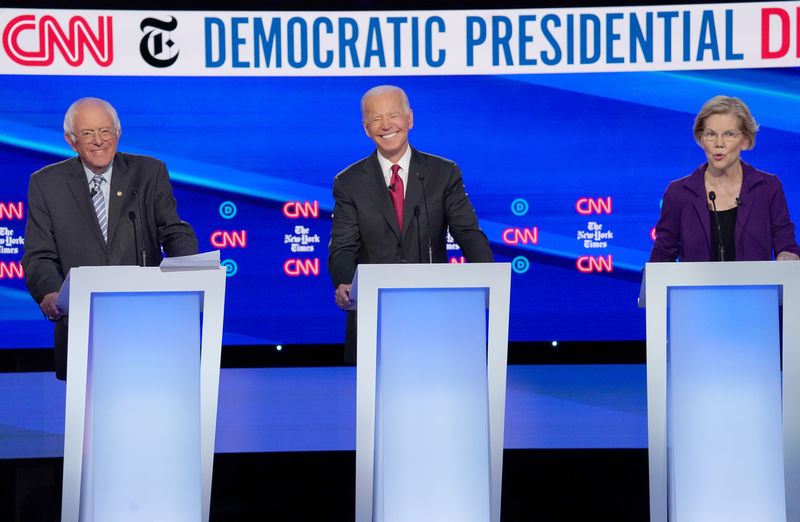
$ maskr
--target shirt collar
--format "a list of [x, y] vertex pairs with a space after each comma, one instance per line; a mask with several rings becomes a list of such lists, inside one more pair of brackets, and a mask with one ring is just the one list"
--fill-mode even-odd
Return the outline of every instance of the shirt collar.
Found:
[[[401, 158], [395, 163], [401, 166], [400, 175], [403, 180], [404, 178], [404, 183], [407, 183], [411, 154], [410, 144]], [[393, 163], [387, 159], [378, 151], [377, 153], [378, 159], [382, 173], [386, 182], [387, 186], [390, 184], [391, 172], [391, 168], [394, 163]]]
[[[104, 171], [100, 175], [104, 177], [106, 182], [110, 184], [113, 167], [113, 160]], [[95, 173], [93, 172], [81, 162], [81, 164], [87, 177], [87, 183], [91, 183], [91, 182], [95, 175]]]

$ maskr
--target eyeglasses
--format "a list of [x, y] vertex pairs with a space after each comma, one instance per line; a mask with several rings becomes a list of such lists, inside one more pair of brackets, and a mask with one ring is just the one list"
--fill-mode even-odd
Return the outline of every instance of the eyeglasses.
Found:
[[95, 140], [95, 136], [98, 134], [103, 141], [108, 141], [116, 137], [117, 133], [116, 129], [104, 128], [96, 131], [92, 130], [86, 130], [79, 133], [73, 133], [79, 140], [86, 144], [91, 143]]
[[[722, 140], [725, 143], [731, 143], [742, 134], [741, 132], [732, 130], [727, 130], [721, 134]], [[707, 142], [716, 142], [719, 135], [715, 131], [711, 130], [705, 130], [701, 135], [702, 139]]]

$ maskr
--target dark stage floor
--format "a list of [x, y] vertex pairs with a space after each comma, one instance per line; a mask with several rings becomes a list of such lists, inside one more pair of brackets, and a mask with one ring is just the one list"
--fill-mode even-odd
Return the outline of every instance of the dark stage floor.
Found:
[[[581, 522], [585, 521], [644, 522], [649, 519], [647, 453], [645, 449], [530, 449], [526, 450], [505, 450], [503, 480], [502, 521]], [[320, 451], [313, 452], [228, 453], [215, 455], [210, 518], [212, 522], [243, 521], [353, 521], [355, 501], [355, 453], [351, 451]], [[0, 521], [47, 522], [60, 520], [60, 495], [62, 459], [58, 458], [0, 460]]]

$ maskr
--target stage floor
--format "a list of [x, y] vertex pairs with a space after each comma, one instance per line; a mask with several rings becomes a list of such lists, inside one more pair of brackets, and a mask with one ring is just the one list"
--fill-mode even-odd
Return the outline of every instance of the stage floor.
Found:
[[[646, 369], [640, 364], [610, 365], [512, 365], [508, 367], [505, 434], [505, 449], [639, 449], [647, 447], [646, 390]], [[302, 452], [307, 451], [351, 451], [355, 449], [355, 367], [304, 367], [300, 368], [267, 368], [223, 369], [221, 373], [216, 443], [216, 453]], [[65, 385], [50, 373], [0, 373], [0, 459], [63, 457]]]

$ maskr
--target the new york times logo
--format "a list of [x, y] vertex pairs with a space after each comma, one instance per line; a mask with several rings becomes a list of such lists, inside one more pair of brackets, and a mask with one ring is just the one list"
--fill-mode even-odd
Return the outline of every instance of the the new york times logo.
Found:
[[142, 31], [146, 31], [140, 42], [140, 53], [143, 59], [150, 65], [154, 67], [163, 68], [171, 66], [177, 60], [179, 52], [177, 49], [172, 49], [175, 45], [170, 36], [170, 32], [174, 30], [177, 26], [177, 21], [173, 16], [170, 21], [164, 21], [154, 18], [146, 18], [141, 22], [140, 27]]

